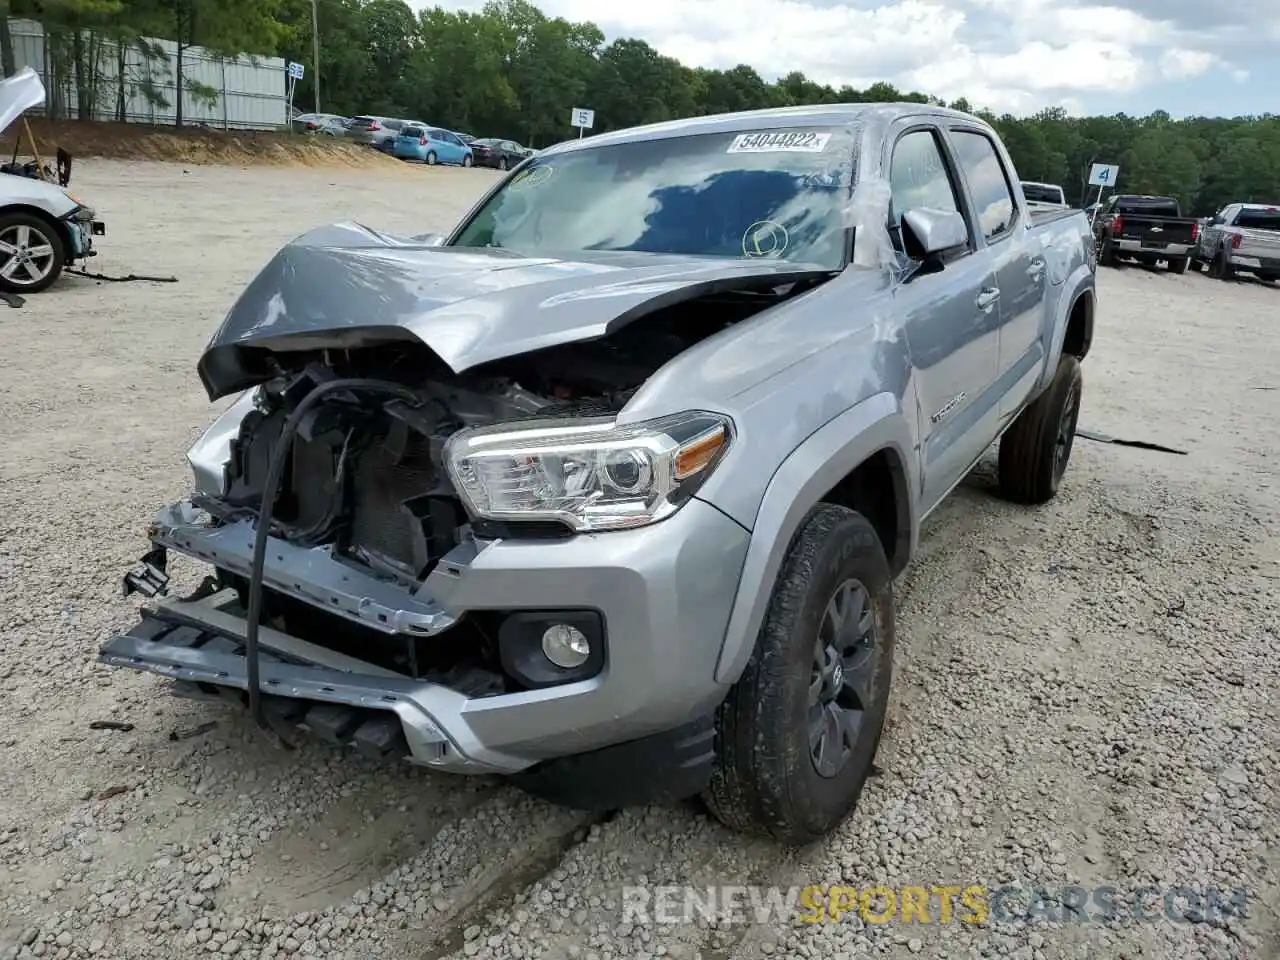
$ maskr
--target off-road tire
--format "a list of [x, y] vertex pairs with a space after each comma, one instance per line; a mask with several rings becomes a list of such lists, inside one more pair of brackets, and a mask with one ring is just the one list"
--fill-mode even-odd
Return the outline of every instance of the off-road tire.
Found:
[[[1081, 363], [1075, 356], [1064, 354], [1048, 388], [1019, 415], [1000, 440], [998, 458], [998, 481], [1001, 494], [1010, 501], [1031, 505], [1045, 503], [1056, 495], [1068, 464], [1074, 437], [1082, 389]], [[1057, 457], [1060, 435], [1064, 427], [1067, 431], [1066, 448], [1060, 464]]]
[[66, 264], [66, 243], [60, 229], [50, 221], [34, 214], [18, 211], [0, 213], [0, 235], [15, 227], [29, 227], [33, 237], [43, 238], [52, 249], [52, 260], [48, 273], [36, 282], [15, 282], [0, 276], [0, 290], [10, 293], [29, 294], [40, 292], [48, 288], [60, 277]]
[[1168, 261], [1168, 268], [1170, 272], [1181, 274], [1186, 274], [1190, 262], [1188, 258], [1176, 258]]
[[[731, 829], [799, 845], [823, 838], [854, 809], [870, 771], [883, 729], [893, 668], [894, 612], [890, 568], [876, 530], [863, 516], [845, 507], [823, 503], [811, 510], [793, 539], [774, 586], [767, 613], [748, 664], [716, 715], [717, 762], [703, 800], [715, 816]], [[832, 778], [820, 777], [810, 756], [806, 718], [812, 661], [819, 621], [836, 587], [852, 577], [866, 588], [874, 619], [879, 659], [872, 675], [872, 695], [852, 752], [842, 769]]]

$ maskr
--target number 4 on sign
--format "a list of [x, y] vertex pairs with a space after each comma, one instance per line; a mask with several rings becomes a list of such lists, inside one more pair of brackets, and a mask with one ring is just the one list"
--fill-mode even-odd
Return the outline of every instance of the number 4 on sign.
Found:
[[1092, 165], [1088, 183], [1102, 187], [1107, 186], [1114, 186], [1120, 168], [1116, 165], [1100, 164], [1096, 163]]

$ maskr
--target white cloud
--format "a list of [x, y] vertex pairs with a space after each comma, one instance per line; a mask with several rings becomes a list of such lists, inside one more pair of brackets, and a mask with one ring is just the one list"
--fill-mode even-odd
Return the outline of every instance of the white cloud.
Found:
[[1212, 54], [1202, 51], [1174, 47], [1165, 51], [1160, 60], [1160, 69], [1162, 74], [1169, 79], [1185, 79], [1201, 75], [1216, 66], [1219, 59]]
[[[951, 99], [964, 97], [976, 106], [1023, 114], [1051, 105], [1081, 112], [1081, 96], [1127, 93], [1219, 69], [1238, 76], [1239, 67], [1224, 61], [1172, 25], [1118, 5], [1067, 0], [654, 0], [602, 3], [597, 0], [534, 0], [547, 15], [596, 22], [608, 37], [637, 37], [687, 64], [723, 68], [747, 62], [769, 80], [796, 69], [819, 82], [863, 88], [881, 80]], [[482, 0], [430, 0], [449, 8], [477, 8]], [[412, 6], [425, 6], [428, 0], [410, 0]]]

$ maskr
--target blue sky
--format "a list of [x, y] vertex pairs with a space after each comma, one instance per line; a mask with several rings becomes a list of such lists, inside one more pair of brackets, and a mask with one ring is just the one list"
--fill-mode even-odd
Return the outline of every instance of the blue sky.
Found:
[[[640, 0], [534, 0], [547, 15], [594, 21], [610, 39], [635, 36], [688, 64], [723, 68], [746, 62], [770, 79], [797, 68], [815, 80], [863, 88], [880, 79], [950, 99], [963, 96], [975, 105], [1022, 115], [1053, 104], [1075, 113], [1146, 113], [1160, 108], [1175, 116], [1280, 112], [1280, 0], [1107, 0], [1101, 3], [1088, 0]], [[479, 9], [484, 0], [409, 0], [410, 6]]]

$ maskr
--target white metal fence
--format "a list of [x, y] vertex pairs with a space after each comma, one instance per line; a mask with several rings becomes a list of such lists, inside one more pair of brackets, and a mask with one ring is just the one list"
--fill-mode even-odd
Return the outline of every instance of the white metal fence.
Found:
[[[81, 67], [78, 79], [73, 56], [53, 57], [40, 22], [9, 18], [16, 69], [29, 65], [41, 75], [50, 103], [56, 102], [58, 116], [74, 118], [79, 115], [79, 96], [86, 96], [90, 102], [92, 119], [175, 125], [177, 46], [172, 40], [147, 39], [144, 44], [165, 56], [146, 56], [137, 44], [117, 45], [114, 41], [86, 33], [80, 42]], [[226, 129], [273, 129], [287, 123], [286, 62], [278, 57], [219, 58], [198, 46], [183, 49], [183, 125], [204, 125]], [[212, 95], [208, 100], [200, 95], [205, 90]]]

